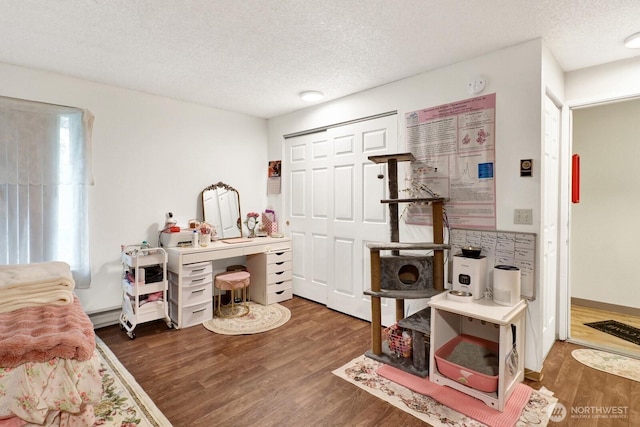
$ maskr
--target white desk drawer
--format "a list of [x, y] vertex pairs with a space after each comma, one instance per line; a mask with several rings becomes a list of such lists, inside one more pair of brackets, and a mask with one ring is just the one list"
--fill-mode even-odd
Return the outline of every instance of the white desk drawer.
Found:
[[212, 274], [212, 262], [198, 262], [200, 263], [184, 264], [182, 271], [183, 276], [198, 276], [205, 274]]
[[267, 264], [269, 264], [286, 261], [291, 261], [292, 259], [292, 252], [289, 248], [289, 250], [275, 252], [267, 253], [266, 256], [267, 260]]
[[[178, 327], [184, 328], [200, 324], [207, 320], [211, 319], [213, 315], [213, 303], [210, 301], [207, 302], [190, 306], [183, 306], [181, 323]], [[178, 308], [175, 302], [172, 300], [170, 305], [171, 311], [171, 317], [175, 323], [178, 317]]]
[[[203, 263], [185, 265], [182, 270], [182, 287], [199, 286], [208, 283], [213, 283], [213, 268], [210, 262]], [[169, 281], [178, 284], [178, 274], [170, 271], [169, 274]]]
[[280, 261], [280, 262], [269, 264], [267, 264], [266, 270], [268, 274], [286, 271], [288, 270], [292, 270], [292, 261]]
[[273, 284], [267, 285], [267, 294], [270, 294], [282, 291], [283, 290], [291, 289], [292, 287], [292, 283], [291, 279], [286, 281], [278, 282]]
[[267, 295], [267, 305], [292, 299], [292, 289], [288, 289], [280, 291], [273, 293], [271, 293]]
[[287, 270], [285, 271], [281, 271], [268, 274], [267, 277], [266, 283], [267, 285], [272, 284], [279, 282], [290, 280], [292, 279], [292, 272], [291, 270]]
[[210, 282], [199, 285], [187, 287], [183, 287], [181, 294], [179, 295], [179, 290], [177, 284], [173, 282], [170, 283], [171, 289], [170, 288], [171, 298], [177, 301], [179, 296], [182, 305], [191, 305], [211, 301], [212, 297], [212, 283]]
[[242, 256], [244, 255], [244, 250], [240, 247], [233, 247], [229, 244], [230, 248], [223, 250], [215, 250], [191, 253], [183, 255], [182, 260], [183, 264], [199, 263], [199, 262], [216, 260]]
[[[188, 276], [183, 276], [182, 284], [183, 288], [193, 287], [201, 286], [207, 284], [211, 284], [213, 281], [213, 276], [211, 272], [203, 274]], [[178, 275], [172, 273], [169, 275], [170, 283], [177, 285], [178, 283]]]

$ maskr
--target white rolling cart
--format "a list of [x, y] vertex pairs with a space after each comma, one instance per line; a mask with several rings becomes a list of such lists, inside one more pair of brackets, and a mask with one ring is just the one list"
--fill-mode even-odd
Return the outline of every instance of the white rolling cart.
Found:
[[[122, 311], [120, 317], [120, 328], [125, 330], [130, 339], [135, 339], [134, 330], [138, 324], [163, 319], [169, 328], [173, 327], [168, 311], [167, 252], [161, 248], [144, 248], [134, 245], [124, 247], [121, 254], [123, 269], [122, 285], [123, 291]], [[149, 267], [160, 268], [162, 272], [152, 282], [146, 283], [144, 269]]]

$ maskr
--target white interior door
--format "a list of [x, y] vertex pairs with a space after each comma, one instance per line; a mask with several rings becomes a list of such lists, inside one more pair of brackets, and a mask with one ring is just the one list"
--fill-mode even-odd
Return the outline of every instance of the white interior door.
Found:
[[292, 285], [294, 294], [327, 305], [328, 262], [327, 226], [329, 218], [328, 165], [329, 142], [326, 131], [288, 139], [285, 144], [284, 170], [286, 175], [283, 179], [285, 183], [284, 197], [285, 219], [285, 230], [292, 239], [293, 254]]
[[[284, 197], [288, 230], [293, 242], [294, 259], [293, 266], [293, 288], [294, 294], [325, 304], [330, 308], [360, 318], [370, 320], [371, 312], [370, 299], [362, 293], [370, 287], [369, 253], [366, 244], [372, 241], [389, 241], [388, 206], [380, 203], [387, 191], [386, 167], [369, 161], [368, 156], [397, 152], [397, 117], [393, 115], [332, 128], [324, 132], [287, 139], [285, 146], [286, 191]], [[394, 305], [385, 300], [387, 308], [383, 308], [383, 323], [388, 324], [394, 321]], [[381, 172], [385, 179], [377, 178]]]
[[543, 245], [542, 287], [543, 309], [543, 355], [548, 354], [556, 339], [558, 265], [558, 234], [559, 198], [560, 112], [559, 107], [547, 96], [545, 100], [545, 112], [544, 171], [542, 178], [543, 192], [543, 235], [541, 240]]

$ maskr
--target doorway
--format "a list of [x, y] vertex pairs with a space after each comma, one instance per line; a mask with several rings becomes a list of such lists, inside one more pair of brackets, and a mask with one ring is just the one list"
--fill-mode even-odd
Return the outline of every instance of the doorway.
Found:
[[580, 201], [570, 207], [569, 262], [570, 276], [570, 340], [587, 345], [640, 357], [640, 345], [584, 325], [588, 323], [611, 320], [640, 329], [640, 294], [633, 267], [638, 264], [637, 246], [640, 239], [640, 227], [637, 222], [637, 214], [640, 210], [640, 174], [637, 162], [640, 157], [640, 145], [637, 140], [640, 133], [640, 98], [572, 108], [572, 153], [580, 155]]

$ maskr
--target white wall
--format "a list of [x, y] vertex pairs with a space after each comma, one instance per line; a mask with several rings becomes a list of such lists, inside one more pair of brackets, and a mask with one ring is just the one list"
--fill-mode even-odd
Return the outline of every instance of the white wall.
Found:
[[[473, 97], [466, 92], [466, 83], [476, 75], [483, 75], [489, 83], [483, 94], [496, 93], [496, 157], [497, 229], [540, 233], [540, 169], [534, 170], [534, 177], [529, 179], [519, 178], [519, 160], [532, 158], [535, 165], [540, 165], [542, 130], [541, 120], [542, 110], [542, 40], [534, 40], [525, 43], [389, 84], [347, 97], [269, 120], [269, 159], [283, 159], [283, 135], [394, 110], [398, 111], [400, 145], [404, 147], [403, 117], [405, 113]], [[532, 333], [527, 330], [527, 341], [535, 344], [526, 350], [526, 367], [535, 370], [541, 369], [543, 356]], [[401, 239], [431, 241], [432, 230], [426, 226], [401, 230]], [[513, 212], [515, 208], [533, 208], [534, 225], [513, 225]], [[541, 325], [539, 300], [531, 304], [527, 321], [534, 325]], [[281, 210], [280, 197], [273, 197], [269, 200], [276, 208]], [[540, 330], [533, 335], [540, 336]]]
[[565, 80], [567, 105], [571, 107], [624, 98], [640, 95], [640, 56], [638, 57], [566, 73]]
[[86, 311], [99, 311], [120, 305], [121, 294], [119, 250], [121, 244], [138, 244], [143, 240], [157, 242], [158, 228], [164, 225], [165, 213], [172, 210], [182, 226], [191, 218], [201, 218], [199, 196], [204, 187], [222, 180], [240, 191], [242, 212], [263, 210], [266, 205], [267, 144], [265, 120], [170, 99], [35, 70], [0, 64], [0, 96], [5, 96], [66, 105], [89, 109], [95, 116], [93, 139], [93, 165], [95, 184], [90, 190], [90, 226], [92, 277], [91, 288], [76, 291]]
[[[466, 83], [476, 75], [482, 75], [489, 81], [483, 94], [496, 92], [496, 152], [497, 229], [535, 232], [539, 224], [539, 176], [526, 180], [516, 179], [519, 175], [519, 158], [531, 158], [540, 160], [541, 72], [541, 40], [535, 40], [526, 43], [376, 88], [357, 94], [269, 120], [269, 158], [283, 158], [283, 135], [394, 110], [398, 111], [400, 142], [404, 143], [403, 117], [407, 112], [473, 97], [466, 92]], [[534, 226], [513, 225], [513, 209], [517, 208], [534, 208]], [[278, 199], [269, 199], [276, 206]]]

